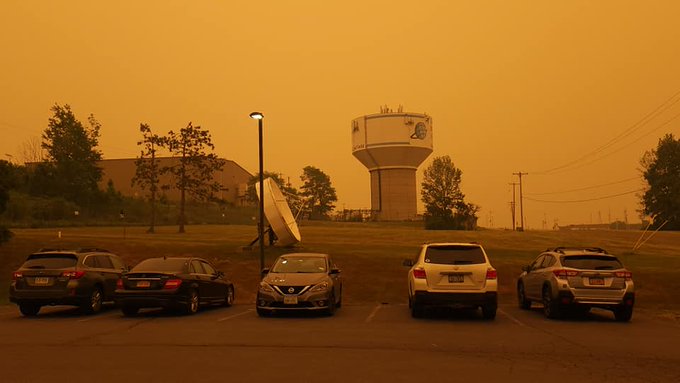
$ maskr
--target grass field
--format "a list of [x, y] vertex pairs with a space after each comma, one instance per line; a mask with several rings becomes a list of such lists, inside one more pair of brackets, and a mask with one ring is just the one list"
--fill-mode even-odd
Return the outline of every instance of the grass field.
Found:
[[[406, 303], [406, 267], [402, 266], [402, 259], [413, 257], [421, 243], [439, 241], [476, 241], [484, 246], [498, 272], [499, 278], [500, 302], [515, 303], [514, 290], [515, 280], [522, 266], [530, 262], [545, 248], [557, 246], [599, 246], [617, 255], [632, 272], [637, 291], [637, 308], [668, 317], [680, 319], [680, 232], [659, 232], [634, 254], [630, 251], [642, 233], [638, 231], [538, 231], [518, 232], [494, 230], [464, 231], [426, 231], [414, 224], [306, 222], [301, 226], [302, 242], [294, 248], [265, 248], [266, 264], [270, 265], [278, 254], [294, 251], [331, 253], [341, 268], [345, 283], [343, 301], [347, 304]], [[49, 229], [16, 229], [14, 239], [0, 247], [0, 286], [9, 286], [12, 271], [20, 265], [28, 254], [44, 247], [74, 248], [81, 247], [95, 247], [104, 248], [119, 254], [130, 266], [147, 257], [192, 255], [204, 257], [214, 263], [235, 282], [237, 303], [252, 303], [254, 299], [259, 280], [259, 252], [256, 246], [251, 251], [243, 248], [256, 237], [256, 226], [234, 225], [187, 226], [187, 233], [178, 235], [176, 226], [159, 227], [156, 234], [147, 234], [144, 227], [53, 228]], [[0, 290], [0, 303], [7, 303], [7, 287]]]

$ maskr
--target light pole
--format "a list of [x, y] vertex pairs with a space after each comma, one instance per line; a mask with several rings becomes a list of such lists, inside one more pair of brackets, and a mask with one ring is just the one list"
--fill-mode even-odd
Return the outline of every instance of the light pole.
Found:
[[258, 230], [260, 257], [260, 271], [264, 270], [264, 205], [263, 198], [264, 194], [263, 185], [263, 121], [264, 115], [260, 112], [252, 112], [249, 116], [254, 119], [258, 120], [259, 153], [259, 213]]

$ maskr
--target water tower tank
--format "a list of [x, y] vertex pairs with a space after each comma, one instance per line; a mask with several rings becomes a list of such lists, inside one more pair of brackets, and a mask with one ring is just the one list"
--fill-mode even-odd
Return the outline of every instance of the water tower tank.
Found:
[[433, 151], [432, 118], [426, 114], [395, 112], [385, 108], [380, 113], [363, 116], [352, 120], [352, 154], [369, 170], [371, 190], [371, 208], [378, 221], [393, 221], [410, 220], [416, 217], [417, 196], [416, 179], [416, 169]]

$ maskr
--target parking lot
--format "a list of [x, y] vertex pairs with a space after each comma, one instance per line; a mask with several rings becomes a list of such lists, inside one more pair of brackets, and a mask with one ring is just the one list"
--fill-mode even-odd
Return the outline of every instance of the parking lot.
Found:
[[83, 316], [69, 307], [46, 307], [37, 318], [23, 318], [14, 305], [0, 306], [0, 343], [4, 356], [1, 360], [2, 382], [57, 381], [68, 375], [70, 381], [201, 381], [348, 381], [356, 382], [432, 380], [520, 381], [649, 382], [680, 382], [680, 327], [677, 322], [656, 319], [644, 312], [637, 312], [631, 323], [617, 323], [609, 312], [597, 310], [586, 316], [554, 321], [544, 319], [539, 307], [525, 312], [509, 304], [500, 306], [496, 320], [484, 321], [478, 311], [436, 311], [422, 319], [412, 319], [406, 304], [346, 305], [332, 317], [316, 315], [292, 314], [261, 318], [256, 315], [253, 305], [239, 304], [229, 308], [208, 308], [189, 318], [156, 310], [142, 311], [138, 317], [126, 318], [114, 307], [93, 316]]

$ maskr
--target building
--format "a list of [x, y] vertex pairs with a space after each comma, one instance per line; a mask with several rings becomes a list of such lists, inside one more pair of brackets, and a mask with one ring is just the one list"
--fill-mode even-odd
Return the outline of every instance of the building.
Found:
[[[111, 159], [98, 161], [97, 165], [102, 169], [102, 176], [99, 187], [104, 191], [111, 180], [115, 189], [125, 196], [138, 198], [145, 197], [149, 194], [149, 190], [144, 190], [137, 185], [132, 186], [132, 180], [136, 172], [135, 158], [126, 159]], [[246, 198], [247, 184], [252, 175], [234, 161], [226, 160], [222, 171], [214, 172], [214, 178], [221, 186], [220, 191], [216, 193], [215, 197], [238, 206], [246, 205]], [[180, 197], [179, 190], [172, 187], [167, 190], [159, 190], [159, 196], [163, 196], [171, 201], [178, 201]], [[179, 157], [157, 157], [160, 168], [179, 163]], [[161, 176], [160, 185], [171, 185], [171, 175], [166, 174]]]

